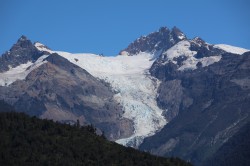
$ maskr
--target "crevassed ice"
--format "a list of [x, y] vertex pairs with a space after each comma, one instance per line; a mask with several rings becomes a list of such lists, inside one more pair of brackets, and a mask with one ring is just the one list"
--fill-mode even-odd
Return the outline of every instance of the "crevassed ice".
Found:
[[114, 57], [104, 57], [93, 54], [73, 54], [62, 52], [56, 52], [60, 55], [67, 59], [71, 62], [79, 66], [87, 71], [94, 76], [104, 80], [110, 83], [112, 87], [117, 93], [114, 97], [123, 107], [124, 112], [123, 117], [130, 119], [134, 122], [134, 134], [128, 138], [119, 139], [115, 142], [125, 145], [129, 146], [138, 147], [142, 142], [144, 138], [152, 135], [158, 130], [159, 130], [167, 123], [165, 119], [162, 115], [163, 110], [159, 109], [156, 102], [157, 88], [159, 84], [158, 80], [151, 78], [148, 70], [151, 66], [153, 62], [152, 59], [154, 55], [146, 53], [141, 53], [135, 56], [126, 56], [122, 55]]

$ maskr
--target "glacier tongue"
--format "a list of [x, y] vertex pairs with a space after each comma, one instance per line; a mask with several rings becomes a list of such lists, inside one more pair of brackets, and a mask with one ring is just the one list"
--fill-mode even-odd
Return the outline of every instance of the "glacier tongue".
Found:
[[124, 109], [124, 113], [123, 117], [133, 120], [134, 124], [134, 129], [135, 129], [134, 133], [131, 137], [118, 140], [115, 142], [125, 145], [134, 147], [138, 147], [142, 142], [145, 137], [152, 135], [167, 123], [162, 115], [162, 111], [157, 107], [156, 100], [157, 80], [153, 80], [153, 79], [146, 75], [135, 74], [135, 75], [120, 76], [116, 78], [109, 78], [105, 79], [109, 82], [112, 81], [111, 84], [116, 86], [114, 88], [118, 90], [118, 94], [115, 95], [115, 99], [123, 105]]
[[74, 54], [63, 52], [56, 52], [60, 55], [67, 59], [71, 62], [79, 66], [87, 71], [94, 76], [104, 80], [110, 83], [113, 89], [117, 93], [114, 97], [123, 107], [124, 112], [123, 117], [130, 119], [134, 122], [134, 134], [128, 138], [123, 138], [116, 141], [117, 143], [122, 144], [127, 146], [138, 147], [142, 142], [144, 138], [152, 135], [159, 130], [167, 123], [165, 119], [162, 115], [163, 110], [159, 109], [156, 102], [157, 88], [159, 84], [158, 80], [154, 78], [150, 77], [148, 71], [151, 66], [153, 62], [152, 59], [153, 55], [146, 53], [140, 53], [135, 56], [122, 56], [122, 55], [114, 57], [104, 57], [93, 54]]

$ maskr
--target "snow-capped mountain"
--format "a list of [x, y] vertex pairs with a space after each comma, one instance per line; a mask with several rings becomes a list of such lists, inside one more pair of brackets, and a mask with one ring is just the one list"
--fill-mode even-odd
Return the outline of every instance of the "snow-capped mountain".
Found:
[[[98, 128], [99, 132], [103, 131], [110, 140], [115, 140], [119, 138], [127, 137], [131, 135], [133, 131], [133, 125], [131, 120], [122, 117], [122, 109], [119, 103], [114, 100], [114, 93], [108, 84], [92, 76], [85, 70], [71, 63], [66, 59], [59, 55], [49, 50], [45, 50], [40, 51], [37, 42], [34, 47], [30, 47], [36, 52], [38, 52], [41, 56], [36, 60], [28, 59], [23, 63], [13, 68], [11, 67], [6, 71], [0, 73], [0, 79], [1, 83], [0, 90], [0, 98], [13, 105], [17, 111], [24, 112], [30, 115], [62, 122], [71, 123], [75, 123], [78, 119], [81, 125], [92, 124]], [[16, 54], [23, 51], [27, 57], [32, 57], [32, 53], [27, 47], [21, 47], [12, 52], [10, 49], [10, 54], [1, 57], [2, 62], [11, 64], [8, 56], [20, 58]], [[26, 37], [24, 41], [22, 36], [17, 43], [21, 46], [25, 43], [31, 43]], [[52, 54], [47, 55], [48, 52]]]
[[96, 77], [103, 80], [111, 85], [112, 89], [115, 93], [114, 98], [117, 102], [121, 104], [123, 112], [123, 117], [131, 120], [134, 124], [134, 134], [127, 138], [117, 140], [117, 142], [126, 145], [136, 147], [141, 143], [144, 138], [154, 134], [158, 130], [162, 128], [166, 123], [165, 119], [162, 115], [162, 110], [158, 108], [156, 101], [157, 90], [159, 83], [157, 80], [150, 76], [148, 71], [152, 64], [152, 54], [146, 53], [140, 53], [135, 56], [125, 56], [121, 55], [114, 57], [105, 57], [92, 54], [73, 54], [62, 52], [58, 52], [58, 54], [69, 60], [71, 62], [86, 70], [91, 74]]
[[158, 31], [150, 33], [150, 34], [146, 36], [142, 36], [133, 42], [126, 48], [124, 50], [120, 51], [120, 54], [125, 55], [133, 55], [137, 54], [141, 52], [145, 52], [153, 54], [156, 56], [161, 54], [161, 53], [165, 51], [177, 43], [182, 40], [185, 40], [186, 38], [185, 34], [182, 32], [176, 27], [172, 28], [171, 30], [166, 27], [163, 27], [158, 30]]
[[146, 138], [139, 148], [158, 155], [169, 156], [176, 155], [191, 161], [197, 165], [201, 165], [208, 158], [243, 126], [250, 120], [249, 114], [250, 112], [250, 80], [249, 76], [250, 70], [250, 52], [248, 50], [227, 45], [215, 45], [209, 44], [199, 38], [195, 38], [191, 40], [184, 40], [179, 42], [161, 54], [161, 56], [155, 61], [150, 69], [151, 75], [162, 81], [158, 88], [157, 104], [164, 111], [163, 114], [169, 123], [164, 126], [162, 130], [151, 137]]
[[12, 48], [0, 57], [0, 98], [13, 105], [19, 111], [40, 117], [68, 123], [75, 123], [78, 118], [81, 124], [92, 124], [105, 133], [107, 138], [121, 144], [138, 148], [160, 155], [177, 155], [193, 161], [199, 164], [206, 156], [195, 156], [200, 150], [209, 149], [206, 155], [211, 155], [244, 124], [249, 120], [250, 107], [249, 102], [250, 86], [249, 75], [250, 71], [249, 50], [222, 44], [214, 45], [206, 42], [200, 38], [188, 39], [185, 34], [176, 27], [170, 29], [163, 27], [157, 31], [137, 39], [115, 57], [106, 57], [94, 54], [80, 53], [71, 53], [53, 50], [38, 41], [34, 44], [23, 35]]
[[12, 68], [14, 68], [18, 66], [23, 64], [27, 64], [28, 62], [32, 63], [38, 59], [38, 58], [44, 54], [40, 51], [36, 49], [36, 47], [32, 44], [30, 40], [26, 40], [28, 39], [24, 36], [21, 36], [18, 40], [16, 44], [13, 45], [11, 49], [2, 55], [0, 59], [0, 71], [1, 73], [7, 71]]

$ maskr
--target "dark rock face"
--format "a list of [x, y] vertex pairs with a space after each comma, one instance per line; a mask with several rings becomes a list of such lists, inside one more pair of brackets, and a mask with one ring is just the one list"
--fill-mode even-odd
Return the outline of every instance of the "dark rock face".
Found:
[[[161, 81], [158, 91], [157, 104], [161, 109], [166, 110], [163, 114], [169, 122], [162, 130], [153, 136], [145, 139], [143, 144], [138, 149], [149, 151], [154, 154], [165, 156], [178, 156], [190, 161], [197, 165], [201, 165], [201, 163], [211, 156], [232, 136], [246, 123], [250, 120], [249, 114], [250, 112], [250, 79], [247, 73], [250, 73], [250, 52], [240, 56], [235, 54], [230, 54], [207, 43], [199, 37], [188, 40], [182, 32], [175, 28], [171, 30], [162, 27], [159, 31], [140, 38], [135, 41], [124, 50], [130, 55], [134, 55], [140, 52], [158, 53], [160, 56], [154, 63], [150, 69], [151, 75], [157, 78]], [[196, 54], [193, 56], [196, 60], [196, 69], [178, 70], [195, 50]], [[167, 57], [166, 51], [182, 40], [185, 49], [177, 47], [177, 50], [180, 54], [172, 59]], [[206, 66], [207, 58], [213, 58], [218, 56], [223, 58], [218, 62]], [[187, 54], [183, 53], [187, 48], [191, 52]], [[206, 62], [203, 66], [204, 59]]]
[[[182, 110], [186, 108], [193, 103], [193, 98], [188, 94], [184, 93], [185, 89], [182, 87], [188, 88], [192, 83], [190, 79], [188, 78], [198, 72], [206, 70], [201, 62], [197, 62], [196, 67], [198, 69], [192, 70], [178, 70], [188, 58], [185, 54], [175, 57], [174, 57], [172, 61], [167, 58], [166, 52], [163, 52], [157, 60], [153, 64], [150, 70], [151, 75], [163, 81], [160, 86], [158, 90], [159, 95], [157, 99], [158, 106], [163, 109], [169, 110], [164, 114], [166, 118], [170, 121]], [[190, 44], [189, 51], [195, 51], [196, 53], [193, 58], [199, 59], [208, 57], [213, 56], [220, 56], [227, 53], [224, 50], [218, 49], [207, 43], [200, 38], [197, 37], [191, 40], [186, 40], [186, 42]], [[171, 100], [168, 98], [169, 94], [173, 97]], [[202, 77], [198, 79], [203, 79], [204, 76], [200, 75]], [[205, 73], [206, 77], [210, 74]], [[180, 50], [183, 48], [175, 48]], [[181, 83], [175, 84], [180, 81]], [[226, 54], [224, 58], [226, 58]], [[213, 77], [214, 75], [210, 76]], [[171, 89], [171, 91], [168, 90]]]
[[250, 153], [250, 123], [248, 123], [244, 126], [231, 138], [221, 147], [219, 149], [209, 160], [205, 161], [202, 165], [207, 166], [233, 166], [237, 165], [244, 166], [248, 166], [250, 162], [250, 157], [249, 159]]
[[44, 52], [39, 51], [32, 43], [32, 42], [25, 37], [26, 36], [22, 36], [18, 39], [17, 43], [12, 46], [12, 48], [1, 56], [0, 57], [0, 72], [3, 72], [9, 70], [9, 66], [13, 68], [21, 64], [27, 63], [29, 61], [33, 62], [37, 60], [40, 56], [44, 55]]
[[[250, 51], [241, 55], [226, 53], [222, 54], [222, 60], [207, 67], [202, 67], [195, 70], [179, 71], [176, 70], [176, 64], [168, 63], [161, 65], [162, 58], [155, 62], [151, 69], [151, 74], [161, 80], [162, 82], [158, 90], [159, 94], [157, 101], [159, 106], [163, 109], [168, 110], [165, 114], [167, 119], [171, 120], [160, 132], [151, 137], [145, 139], [144, 143], [140, 147], [141, 150], [146, 150], [158, 155], [167, 156], [178, 156], [190, 161], [197, 165], [211, 156], [232, 136], [245, 124], [250, 121], [249, 112], [250, 114], [250, 80], [249, 76], [250, 70]], [[202, 51], [199, 56], [203, 57], [206, 51]], [[217, 53], [224, 52], [221, 50], [217, 50]]]
[[44, 60], [48, 61], [48, 62], [35, 69], [22, 81], [16, 81], [8, 87], [0, 87], [1, 95], [0, 93], [0, 98], [13, 105], [18, 112], [25, 112], [30, 115], [62, 122], [75, 123], [79, 119], [81, 125], [92, 124], [100, 130], [104, 132], [107, 137], [111, 140], [126, 137], [131, 135], [133, 131], [133, 126], [132, 122], [121, 117], [122, 111], [121, 107], [113, 100], [113, 93], [110, 87], [92, 76], [86, 71], [75, 65], [57, 54], [52, 54]]
[[158, 90], [158, 93], [159, 95], [157, 99], [157, 103], [163, 107], [166, 111], [163, 114], [166, 118], [169, 122], [170, 121], [175, 117], [178, 115], [180, 109], [184, 109], [191, 105], [193, 103], [193, 99], [187, 96], [184, 92], [185, 89], [181, 86], [182, 81], [178, 79], [174, 79], [174, 80], [167, 81], [161, 84]]
[[186, 36], [176, 27], [175, 27], [171, 30], [166, 27], [161, 27], [158, 32], [154, 32], [146, 36], [143, 36], [139, 38], [132, 43], [125, 49], [120, 52], [120, 54], [124, 51], [128, 52], [129, 55], [134, 55], [139, 53], [140, 52], [148, 52], [155, 53], [160, 52], [157, 54], [159, 54], [164, 51], [171, 47], [175, 44], [182, 40], [186, 39]]
[[204, 57], [215, 56], [221, 55], [221, 54], [226, 52], [222, 50], [217, 48], [214, 48], [213, 45], [207, 44], [205, 41], [198, 37], [195, 38], [191, 40], [190, 41], [191, 44], [190, 49], [192, 51], [196, 51], [197, 53], [195, 57], [199, 59]]

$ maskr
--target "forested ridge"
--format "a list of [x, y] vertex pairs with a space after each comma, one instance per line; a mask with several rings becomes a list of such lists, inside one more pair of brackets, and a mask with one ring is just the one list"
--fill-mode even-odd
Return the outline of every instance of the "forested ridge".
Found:
[[35, 117], [30, 117], [23, 113], [15, 113], [13, 108], [0, 100], [0, 165], [101, 165], [144, 165], [189, 166], [190, 164], [178, 158], [166, 158], [154, 156], [148, 153], [139, 151], [132, 148], [127, 148], [113, 142], [107, 140], [102, 136], [95, 135], [95, 129], [91, 126], [81, 127], [77, 124], [73, 126], [66, 124], [57, 123], [50, 120], [42, 120]]

